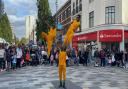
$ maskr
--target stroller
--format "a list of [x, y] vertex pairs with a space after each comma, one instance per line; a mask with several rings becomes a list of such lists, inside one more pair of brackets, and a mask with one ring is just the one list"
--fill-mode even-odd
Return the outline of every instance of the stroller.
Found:
[[30, 55], [31, 53], [31, 60], [32, 58], [31, 65], [33, 66], [37, 66], [38, 64], [38, 59], [36, 50], [31, 50]]
[[48, 58], [47, 52], [46, 51], [42, 51], [41, 54], [41, 58], [40, 62], [41, 64], [45, 64], [45, 65], [49, 63]]

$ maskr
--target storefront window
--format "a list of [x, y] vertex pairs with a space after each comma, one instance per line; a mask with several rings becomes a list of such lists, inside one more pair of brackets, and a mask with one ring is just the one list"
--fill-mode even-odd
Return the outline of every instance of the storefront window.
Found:
[[103, 44], [102, 42], [102, 48], [104, 48], [107, 52], [108, 50], [112, 52], [117, 52], [115, 51], [119, 50], [119, 42], [111, 42], [113, 43], [108, 42], [104, 42]]

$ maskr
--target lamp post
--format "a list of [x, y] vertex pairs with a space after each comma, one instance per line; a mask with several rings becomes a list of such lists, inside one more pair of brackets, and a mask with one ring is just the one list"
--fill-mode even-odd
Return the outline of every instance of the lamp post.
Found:
[[56, 0], [55, 4], [56, 2], [56, 13], [58, 9], [58, 0]]

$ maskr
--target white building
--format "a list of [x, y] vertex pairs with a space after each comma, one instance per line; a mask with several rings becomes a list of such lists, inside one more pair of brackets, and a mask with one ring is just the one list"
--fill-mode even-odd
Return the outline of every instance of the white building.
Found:
[[35, 30], [36, 26], [36, 20], [34, 16], [27, 16], [26, 19], [26, 40], [27, 38], [30, 42], [31, 40], [35, 42], [36, 40]]
[[[111, 50], [114, 50], [119, 48], [121, 50], [125, 50], [125, 48], [128, 48], [128, 11], [128, 0], [71, 0], [72, 10], [71, 8], [72, 14], [72, 19], [75, 18], [76, 15], [80, 14], [81, 16], [81, 32], [75, 34], [74, 38], [73, 39], [73, 43], [75, 48], [84, 44], [85, 45], [89, 44], [92, 48], [92, 45], [99, 48], [104, 47]], [[78, 11], [81, 9], [82, 6], [82, 11]]]

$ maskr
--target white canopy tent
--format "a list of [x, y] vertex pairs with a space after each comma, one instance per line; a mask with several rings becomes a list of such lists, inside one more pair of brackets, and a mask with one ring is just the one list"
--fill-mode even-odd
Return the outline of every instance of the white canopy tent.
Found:
[[0, 43], [3, 43], [3, 39], [1, 37], [0, 39]]
[[0, 38], [0, 43], [8, 43], [2, 38]]

